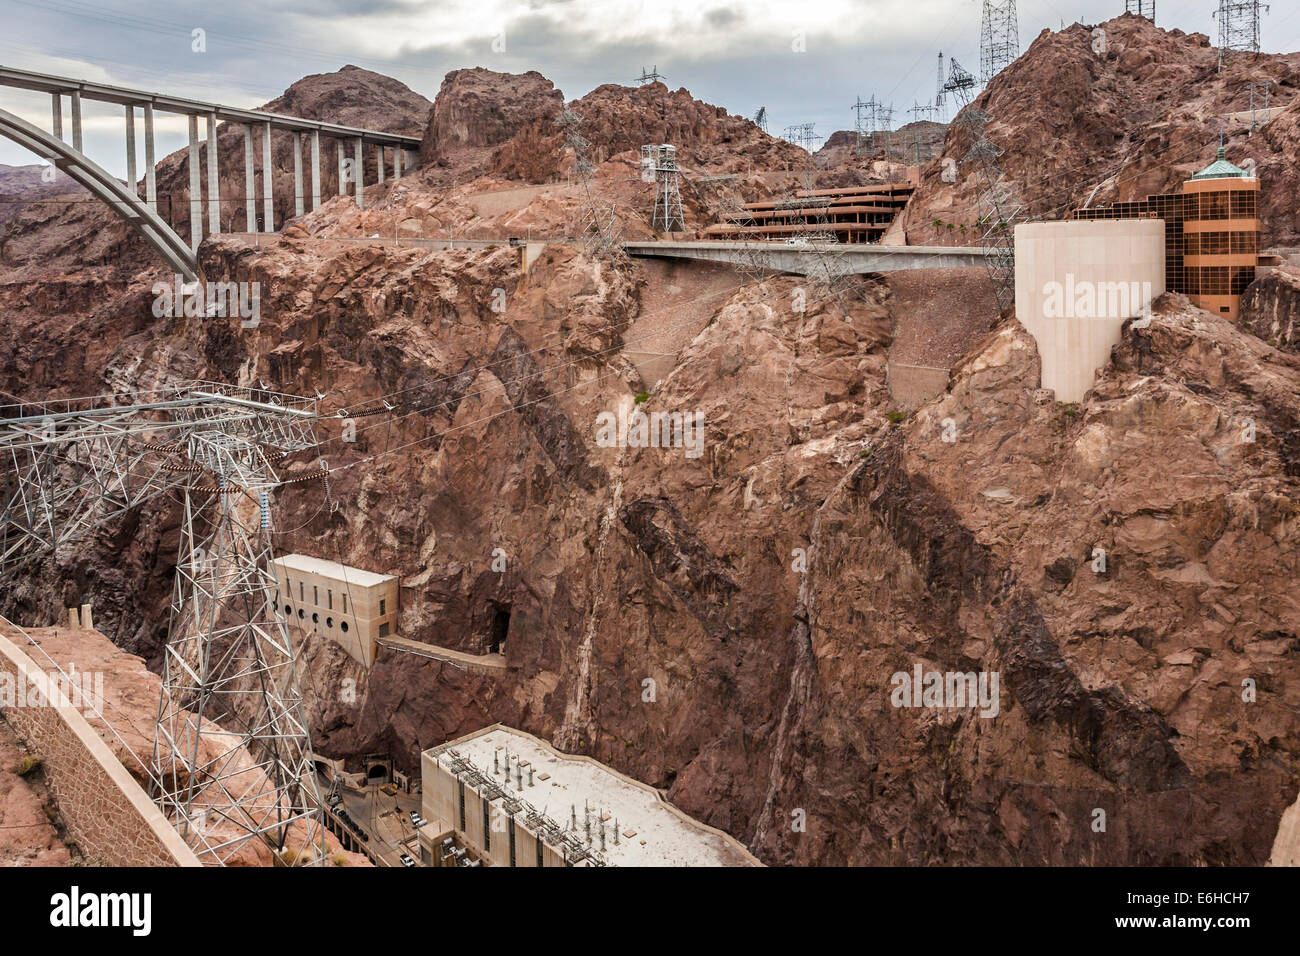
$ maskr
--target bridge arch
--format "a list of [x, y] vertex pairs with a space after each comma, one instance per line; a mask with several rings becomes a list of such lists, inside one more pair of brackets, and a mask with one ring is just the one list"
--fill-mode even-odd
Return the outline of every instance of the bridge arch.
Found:
[[60, 139], [0, 108], [0, 135], [20, 145], [49, 162], [106, 204], [159, 253], [165, 262], [188, 281], [198, 281], [199, 268], [196, 254], [149, 205], [136, 195], [133, 188], [124, 185], [82, 153]]

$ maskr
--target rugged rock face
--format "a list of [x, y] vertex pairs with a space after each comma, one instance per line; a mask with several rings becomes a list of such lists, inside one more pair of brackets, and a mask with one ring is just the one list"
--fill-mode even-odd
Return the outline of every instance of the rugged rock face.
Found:
[[[148, 290], [155, 273], [9, 281], [0, 296], [0, 388], [84, 393], [136, 383], [204, 376], [323, 396], [319, 448], [280, 465], [290, 479], [329, 461], [330, 482], [286, 485], [278, 497], [274, 545], [401, 576], [401, 636], [481, 654], [505, 616], [507, 672], [494, 676], [387, 649], [367, 674], [332, 642], [305, 637], [302, 667], [317, 748], [344, 760], [383, 750], [411, 771], [419, 750], [500, 719], [654, 784], [685, 811], [738, 836], [770, 863], [1263, 863], [1298, 785], [1296, 509], [1300, 462], [1300, 366], [1295, 356], [1170, 296], [1146, 329], [1129, 329], [1085, 403], [1062, 407], [1039, 391], [1035, 347], [1012, 317], [992, 330], [976, 311], [988, 285], [969, 275], [854, 281], [832, 297], [791, 276], [754, 284], [704, 271], [585, 256], [576, 242], [550, 242], [526, 271], [516, 248], [414, 248], [368, 237], [572, 236], [582, 214], [577, 188], [538, 183], [572, 164], [543, 118], [463, 166], [434, 167], [368, 192], [365, 210], [336, 199], [271, 241], [225, 236], [202, 246], [206, 274], [262, 284], [262, 323], [152, 318]], [[603, 87], [573, 105], [600, 165], [592, 188], [620, 206], [646, 202], [633, 151], [653, 140], [681, 143], [684, 163], [768, 188], [808, 160], [741, 119], [652, 87]], [[156, 656], [177, 545], [174, 505], [161, 502], [65, 554], [20, 568], [0, 608], [36, 620], [87, 594], [124, 648]], [[1031, 147], [1008, 153], [1007, 168], [1085, 179], [1092, 169], [1061, 126], [1062, 154], [1046, 149], [1058, 88], [1092, 56], [1089, 31], [1081, 27], [1045, 37], [986, 94], [995, 141], [1012, 147], [1020, 121]], [[997, 710], [893, 707], [895, 672], [929, 671], [998, 674]], [[1152, 29], [1122, 17], [1102, 71], [1187, 89], [1189, 38], [1157, 31], [1148, 65], [1117, 65]], [[703, 444], [654, 447], [597, 442], [598, 415], [634, 409], [703, 416]], [[898, 331], [915, 363], [957, 361], [947, 393], [906, 418], [886, 389], [887, 356]], [[974, 198], [968, 182], [942, 194], [930, 166], [910, 231]], [[532, 135], [552, 165], [524, 170], [513, 147]], [[953, 332], [934, 342], [916, 329], [948, 309]], [[1085, 110], [1078, 127], [1101, 143], [1105, 124]], [[1133, 93], [1131, 79], [1099, 93], [1103, 105]], [[340, 409], [357, 422], [356, 442], [343, 442]]]
[[453, 70], [444, 79], [428, 122], [420, 152], [423, 164], [445, 159], [464, 147], [494, 147], [506, 142], [531, 123], [553, 119], [564, 106], [563, 96], [552, 83], [535, 70], [520, 74], [505, 74], [481, 68]]
[[58, 170], [46, 165], [31, 165], [15, 167], [0, 164], [0, 228], [10, 222], [28, 203], [46, 202], [56, 197], [85, 197], [85, 190], [77, 183]]
[[[1219, 73], [1217, 52], [1204, 35], [1157, 28], [1147, 19], [1127, 14], [1104, 23], [1106, 53], [1094, 52], [1094, 30], [1078, 23], [1060, 32], [1043, 31], [1022, 57], [999, 74], [973, 104], [988, 116], [987, 137], [1001, 150], [1000, 167], [1033, 217], [1060, 218], [1091, 199], [1093, 206], [1171, 191], [1212, 160], [1221, 130], [1225, 135], [1229, 158], [1238, 163], [1254, 158], [1261, 179], [1263, 228], [1268, 244], [1291, 246], [1300, 242], [1300, 227], [1294, 202], [1297, 186], [1294, 158], [1300, 139], [1300, 109], [1294, 98], [1300, 83], [1300, 54], [1235, 58]], [[976, 229], [976, 199], [982, 187], [978, 167], [966, 158], [973, 141], [970, 128], [960, 121], [951, 123], [942, 154], [959, 164], [956, 183], [944, 182], [942, 161], [926, 165], [920, 190], [903, 217], [909, 243], [943, 241], [947, 222]], [[1272, 105], [1284, 109], [1252, 137], [1248, 117], [1223, 118], [1249, 108], [1248, 85], [1252, 82], [1272, 83]]]
[[1300, 275], [1291, 267], [1269, 270], [1249, 286], [1242, 298], [1241, 311], [1241, 326], [1278, 348], [1292, 352], [1300, 352]]
[[[678, 164], [688, 169], [701, 166], [710, 174], [747, 173], [754, 169], [779, 170], [803, 169], [808, 163], [807, 153], [790, 143], [770, 136], [745, 117], [731, 115], [725, 110], [694, 99], [685, 88], [670, 92], [662, 82], [635, 87], [606, 84], [567, 105], [580, 117], [579, 132], [590, 144], [588, 159], [596, 165], [625, 152], [632, 163], [638, 162], [641, 145], [668, 142], [678, 147]], [[564, 150], [564, 135], [550, 113], [523, 129], [515, 140], [502, 146], [492, 158], [491, 171], [495, 174], [540, 182], [566, 171], [573, 160]]]
[[[830, 135], [816, 154], [816, 162], [820, 171], [818, 186], [853, 185], [864, 181], [862, 174], [875, 172], [875, 163], [888, 159], [891, 165], [921, 165], [935, 158], [943, 149], [948, 124], [924, 120], [904, 124], [888, 133], [874, 132], [865, 135], [862, 152], [858, 152], [856, 131], [850, 130], [839, 130]], [[834, 176], [843, 182], [830, 183]]]
[[[1296, 560], [1294, 504], [1297, 364], [1225, 322], [1171, 302], [1148, 330], [1130, 330], [1088, 401], [1077, 409], [1037, 400], [1034, 344], [1011, 322], [956, 371], [950, 393], [892, 432], [876, 435], [820, 509], [806, 598], [791, 634], [797, 654], [778, 762], [756, 845], [785, 860], [832, 862], [915, 863], [974, 858], [1002, 862], [1196, 864], [1267, 859], [1281, 813], [1297, 787], [1288, 759], [1297, 730], [1287, 675], [1295, 665], [1297, 608], [1283, 582]], [[891, 674], [910, 671], [918, 660], [926, 671], [998, 671], [1003, 705], [994, 719], [963, 711], [894, 709]], [[808, 810], [808, 834], [793, 833], [787, 822], [793, 806]], [[1255, 444], [1240, 440], [1247, 418], [1261, 423]], [[1104, 834], [1093, 827], [1098, 808], [1107, 814]], [[943, 441], [945, 423], [955, 425], [955, 441]], [[1247, 679], [1259, 696], [1243, 700]]]

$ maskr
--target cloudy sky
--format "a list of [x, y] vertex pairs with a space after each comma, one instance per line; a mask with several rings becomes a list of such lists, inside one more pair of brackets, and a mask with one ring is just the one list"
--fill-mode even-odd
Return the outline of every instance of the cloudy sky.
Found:
[[[698, 98], [748, 116], [766, 105], [773, 134], [794, 123], [814, 122], [819, 135], [853, 127], [853, 102], [860, 96], [894, 104], [896, 126], [908, 120], [907, 108], [934, 98], [939, 50], [978, 73], [981, 0], [220, 0], [0, 0], [0, 64], [250, 107], [262, 104], [304, 75], [335, 70], [349, 63], [391, 75], [432, 100], [447, 70], [476, 65], [507, 72], [540, 71], [573, 99], [606, 82], [633, 84], [643, 68], [657, 67], [672, 89], [684, 86]], [[1043, 30], [1076, 22], [1097, 23], [1123, 11], [1124, 0], [1018, 0], [1021, 49]], [[118, 176], [125, 172], [121, 109], [104, 104], [86, 104], [86, 144], [89, 155]], [[1216, 0], [1157, 0], [1158, 25], [1214, 34]], [[1300, 50], [1300, 3], [1278, 0], [1263, 21], [1264, 49], [1273, 52]], [[50, 103], [44, 95], [0, 90], [0, 106], [49, 129]], [[159, 156], [183, 145], [183, 119], [160, 126]], [[0, 163], [22, 165], [35, 161], [23, 149], [0, 139]]]

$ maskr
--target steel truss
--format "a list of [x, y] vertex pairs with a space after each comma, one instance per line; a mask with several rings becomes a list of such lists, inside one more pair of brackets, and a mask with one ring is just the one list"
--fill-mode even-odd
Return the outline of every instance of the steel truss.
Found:
[[294, 650], [282, 615], [270, 541], [270, 494], [279, 483], [275, 464], [287, 454], [313, 448], [316, 412], [313, 400], [212, 383], [192, 383], [119, 406], [94, 399], [0, 407], [0, 453], [7, 466], [0, 489], [0, 569], [47, 549], [56, 552], [92, 529], [163, 494], [179, 494], [183, 504], [181, 536], [150, 773], [154, 799], [205, 864], [224, 864], [255, 840], [269, 846], [284, 863], [321, 863], [324, 858], [324, 835], [309, 738], [296, 674]]
[[590, 255], [622, 255], [620, 228], [614, 205], [595, 195], [591, 186], [591, 177], [595, 167], [588, 155], [591, 143], [578, 131], [583, 118], [566, 106], [558, 116], [557, 123], [564, 130], [566, 146], [574, 152], [576, 172], [582, 192], [582, 238], [586, 252]]
[[1015, 306], [1015, 288], [1014, 225], [1025, 218], [1025, 209], [1012, 182], [1004, 175], [999, 162], [1001, 151], [986, 135], [987, 115], [969, 102], [975, 84], [972, 76], [953, 59], [950, 63], [950, 75], [944, 89], [955, 96], [960, 104], [956, 121], [969, 129], [973, 144], [962, 161], [974, 161], [982, 184], [977, 214], [981, 230], [980, 245], [987, 251], [986, 264], [1000, 312]]
[[666, 232], [680, 231], [685, 229], [684, 214], [679, 185], [679, 168], [677, 164], [675, 146], [668, 144], [648, 144], [642, 146], [642, 168], [645, 173], [652, 173], [656, 187], [656, 192], [651, 224], [652, 228]]
[[981, 33], [981, 82], [987, 84], [994, 76], [1018, 57], [1020, 52], [1016, 0], [984, 0]]

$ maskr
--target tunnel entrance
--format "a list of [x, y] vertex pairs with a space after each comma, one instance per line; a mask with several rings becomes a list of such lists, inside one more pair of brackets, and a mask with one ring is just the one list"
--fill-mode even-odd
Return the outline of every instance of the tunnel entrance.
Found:
[[487, 645], [487, 652], [494, 654], [503, 653], [504, 644], [508, 635], [511, 613], [509, 606], [495, 605]]

